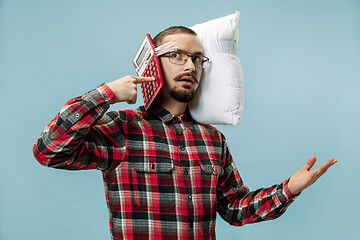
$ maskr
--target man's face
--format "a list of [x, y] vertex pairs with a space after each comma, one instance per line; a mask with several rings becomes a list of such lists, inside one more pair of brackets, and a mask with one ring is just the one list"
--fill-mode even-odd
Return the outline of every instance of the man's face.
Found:
[[[165, 85], [161, 95], [168, 95], [166, 97], [171, 97], [180, 102], [189, 102], [193, 97], [195, 92], [199, 85], [202, 72], [202, 68], [196, 68], [193, 63], [190, 57], [184, 65], [177, 65], [170, 62], [168, 57], [162, 56], [160, 59]], [[181, 51], [190, 55], [203, 55], [203, 48], [197, 36], [191, 34], [183, 33], [177, 33], [179, 34], [168, 35], [163, 38], [161, 45], [171, 41], [176, 42], [175, 46], [179, 52]]]

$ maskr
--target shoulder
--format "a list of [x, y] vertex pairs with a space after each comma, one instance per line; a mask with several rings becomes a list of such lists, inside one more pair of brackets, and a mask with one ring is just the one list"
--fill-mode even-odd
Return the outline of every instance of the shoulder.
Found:
[[222, 141], [226, 141], [225, 137], [221, 131], [215, 127], [209, 124], [204, 124], [196, 122], [195, 121], [195, 125], [202, 131], [208, 134], [213, 138], [213, 137], [217, 137], [218, 139]]
[[132, 120], [141, 121], [142, 119], [146, 119], [149, 117], [149, 113], [146, 111], [145, 110], [143, 106], [140, 107], [136, 109], [130, 109], [114, 111], [110, 111], [106, 113], [102, 119], [103, 122], [114, 121], [119, 121], [124, 123], [134, 121]]
[[147, 112], [143, 106], [141, 106], [136, 109], [129, 109], [125, 110], [120, 113], [122, 118], [125, 119], [129, 120], [128, 121], [136, 120], [140, 121], [139, 120], [148, 118], [149, 113]]

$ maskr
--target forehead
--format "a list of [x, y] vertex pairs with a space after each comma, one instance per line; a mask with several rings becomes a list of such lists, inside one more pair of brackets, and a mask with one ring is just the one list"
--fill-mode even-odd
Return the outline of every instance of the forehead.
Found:
[[178, 33], [176, 34], [168, 35], [163, 38], [162, 44], [164, 44], [171, 41], [175, 42], [175, 47], [179, 47], [178, 48], [191, 54], [198, 53], [204, 53], [203, 47], [199, 40], [197, 36], [191, 34], [185, 33]]

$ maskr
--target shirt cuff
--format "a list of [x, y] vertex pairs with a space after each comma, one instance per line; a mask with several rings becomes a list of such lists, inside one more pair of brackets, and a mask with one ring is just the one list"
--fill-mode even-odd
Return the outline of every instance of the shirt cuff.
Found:
[[284, 194], [287, 198], [289, 200], [293, 200], [298, 197], [301, 193], [301, 192], [297, 194], [292, 194], [288, 188], [288, 183], [290, 179], [290, 178], [286, 180], [283, 183], [284, 187], [283, 190]]
[[100, 86], [104, 91], [106, 95], [107, 96], [103, 98], [108, 99], [110, 99], [110, 103], [112, 104], [116, 103], [116, 101], [115, 96], [113, 92], [110, 88], [106, 83], [101, 84]]

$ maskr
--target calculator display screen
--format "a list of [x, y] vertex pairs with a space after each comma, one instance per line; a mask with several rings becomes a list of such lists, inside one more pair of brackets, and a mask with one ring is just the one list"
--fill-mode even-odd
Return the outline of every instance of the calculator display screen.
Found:
[[143, 60], [150, 47], [148, 44], [145, 44], [144, 47], [141, 52], [137, 60], [136, 61], [137, 66], [139, 66]]

